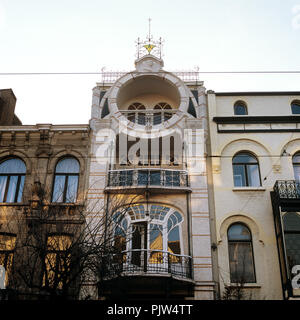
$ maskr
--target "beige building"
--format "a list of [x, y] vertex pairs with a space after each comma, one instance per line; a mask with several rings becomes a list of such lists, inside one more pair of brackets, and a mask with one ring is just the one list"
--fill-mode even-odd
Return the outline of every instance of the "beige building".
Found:
[[[299, 123], [300, 103], [300, 92], [242, 92], [220, 93], [207, 91], [210, 141], [208, 159], [211, 169], [211, 179], [212, 191], [210, 195], [210, 213], [215, 222], [216, 232], [213, 236], [212, 242], [214, 243], [218, 261], [215, 276], [218, 280], [222, 297], [226, 286], [243, 285], [244, 298], [253, 299], [282, 299], [292, 295], [291, 280], [294, 276], [291, 272], [292, 267], [300, 263], [299, 256], [300, 249], [299, 232], [299, 167], [300, 136]], [[297, 296], [297, 289], [293, 293]], [[276, 234], [274, 222], [276, 222]]]
[[[48, 124], [22, 125], [14, 113], [16, 99], [11, 89], [0, 90], [0, 111], [1, 115], [0, 138], [1, 149], [0, 154], [0, 257], [1, 275], [5, 269], [5, 277], [1, 281], [1, 290], [5, 284], [6, 291], [0, 290], [0, 299], [7, 299], [11, 297], [18, 299], [42, 298], [51, 291], [51, 282], [58, 274], [56, 266], [49, 267], [61, 253], [59, 247], [50, 249], [50, 244], [58, 245], [67, 237], [67, 233], [74, 233], [74, 228], [70, 227], [77, 218], [76, 212], [80, 211], [84, 202], [87, 179], [86, 178], [88, 146], [89, 142], [89, 125], [54, 125]], [[31, 242], [31, 235], [34, 235], [36, 243]], [[39, 250], [44, 250], [43, 255], [38, 254]], [[61, 287], [59, 283], [56, 287]]]

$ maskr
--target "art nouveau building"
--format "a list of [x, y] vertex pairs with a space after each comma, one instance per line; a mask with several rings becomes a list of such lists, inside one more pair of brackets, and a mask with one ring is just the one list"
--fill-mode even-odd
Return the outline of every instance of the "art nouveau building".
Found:
[[300, 135], [299, 130], [300, 92], [245, 92], [219, 93], [208, 90], [207, 95], [209, 119], [210, 142], [209, 151], [213, 191], [210, 198], [210, 214], [215, 217], [216, 231], [213, 237], [218, 259], [218, 273], [221, 295], [225, 287], [243, 282], [245, 298], [260, 299], [280, 299], [299, 295], [299, 291], [292, 288], [291, 281], [294, 276], [291, 272], [292, 268], [300, 263], [299, 256], [300, 249], [299, 234], [300, 227], [299, 204], [299, 165]]
[[[185, 81], [176, 74], [163, 70], [163, 61], [159, 56], [146, 53], [140, 55], [135, 62], [135, 69], [125, 74], [117, 74], [115, 79], [98, 83], [93, 92], [92, 116], [91, 121], [90, 184], [88, 189], [90, 202], [110, 205], [116, 197], [123, 197], [123, 206], [129, 208], [119, 223], [113, 236], [113, 245], [120, 247], [119, 257], [108, 262], [109, 266], [104, 275], [99, 296], [105, 298], [121, 297], [131, 299], [166, 298], [195, 299], [214, 299], [215, 285], [212, 278], [211, 234], [208, 206], [208, 190], [204, 148], [207, 133], [205, 89], [202, 82], [191, 79]], [[96, 203], [89, 214], [93, 215], [99, 212]], [[108, 210], [109, 215], [118, 217], [118, 210], [112, 212]]]

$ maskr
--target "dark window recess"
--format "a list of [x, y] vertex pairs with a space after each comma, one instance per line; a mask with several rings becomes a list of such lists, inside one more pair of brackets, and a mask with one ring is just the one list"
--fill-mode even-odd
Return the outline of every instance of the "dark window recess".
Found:
[[299, 265], [300, 263], [300, 216], [298, 213], [294, 212], [287, 212], [283, 217], [284, 233], [286, 253], [287, 260], [289, 272], [291, 272], [291, 270], [295, 265]]
[[101, 114], [101, 118], [103, 118], [109, 114], [108, 101], [106, 98], [104, 104]]
[[234, 114], [237, 115], [246, 115], [248, 114], [246, 104], [244, 102], [240, 101], [239, 101], [235, 103], [234, 108]]
[[188, 113], [192, 115], [192, 116], [196, 118], [197, 117], [196, 115], [196, 111], [191, 98], [189, 98], [189, 100]]
[[101, 91], [100, 94], [100, 103], [106, 93], [105, 89], [104, 91]]
[[298, 102], [294, 102], [291, 104], [292, 114], [300, 114], [300, 102], [296, 101]]
[[196, 90], [191, 90], [192, 93], [195, 98], [197, 103], [199, 103], [198, 98], [198, 91]]

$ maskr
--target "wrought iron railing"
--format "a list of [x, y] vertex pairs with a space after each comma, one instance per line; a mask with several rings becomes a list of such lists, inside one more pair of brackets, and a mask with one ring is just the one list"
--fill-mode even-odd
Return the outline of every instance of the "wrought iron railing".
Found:
[[[197, 71], [174, 71], [172, 73], [179, 77], [181, 80], [186, 81], [199, 81], [199, 72]], [[101, 73], [102, 77], [101, 82], [107, 83], [111, 83], [116, 81], [117, 80], [121, 77], [125, 75], [128, 72], [109, 71], [107, 72], [103, 72]]]
[[174, 276], [188, 279], [192, 279], [192, 258], [189, 256], [176, 254], [160, 250], [136, 249], [127, 251], [123, 251], [120, 253], [110, 254], [106, 259], [103, 272], [103, 276], [108, 278], [128, 275], [159, 274], [171, 275]]
[[173, 187], [189, 187], [188, 175], [187, 171], [180, 170], [162, 169], [128, 169], [124, 170], [110, 170], [108, 174], [108, 178], [107, 187], [128, 187], [149, 186], [166, 187], [164, 188]]
[[292, 180], [277, 180], [275, 184], [273, 189], [278, 198], [285, 199], [300, 199], [300, 184], [298, 181]]
[[169, 109], [161, 110], [156, 110], [152, 109], [154, 110], [121, 110], [122, 115], [123, 115], [130, 121], [137, 124], [148, 126], [157, 125], [170, 119], [177, 111], [178, 110], [167, 110]]

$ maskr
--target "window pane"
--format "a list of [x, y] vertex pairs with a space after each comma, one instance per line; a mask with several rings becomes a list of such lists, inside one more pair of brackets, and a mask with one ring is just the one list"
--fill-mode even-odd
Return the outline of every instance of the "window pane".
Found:
[[[151, 225], [150, 238], [150, 249], [153, 250], [163, 250], [163, 241], [162, 234], [160, 230], [158, 225]], [[153, 264], [162, 263], [163, 261], [163, 253], [161, 252], [151, 252], [149, 260], [149, 263], [155, 263]]]
[[234, 184], [234, 186], [238, 187], [242, 186], [246, 186], [245, 168], [244, 165], [233, 165]]
[[10, 159], [5, 161], [0, 164], [0, 174], [7, 174], [22, 173], [26, 173], [26, 167], [23, 161], [19, 159]]
[[285, 241], [287, 258], [290, 270], [293, 266], [297, 265], [300, 265], [300, 234], [293, 234], [287, 233], [289, 234], [285, 234]]
[[138, 113], [138, 124], [145, 125], [145, 114], [143, 113]]
[[237, 155], [233, 158], [233, 162], [234, 164], [243, 163], [254, 163], [254, 164], [258, 163], [255, 157], [249, 154], [243, 153], [241, 153]]
[[23, 189], [24, 187], [25, 176], [21, 176], [20, 178], [20, 182], [18, 195], [17, 202], [21, 202], [22, 200]]
[[248, 184], [250, 186], [257, 187], [261, 185], [260, 182], [259, 172], [259, 168], [258, 165], [247, 165]]
[[255, 283], [255, 276], [253, 260], [251, 243], [243, 243], [229, 243], [229, 255], [230, 267], [231, 283]]
[[150, 171], [150, 185], [160, 185], [160, 179], [161, 179], [160, 175], [160, 171]]
[[148, 183], [148, 171], [138, 171], [138, 185], [147, 185]]
[[18, 176], [10, 176], [9, 185], [7, 194], [6, 198], [6, 202], [10, 203], [15, 202], [16, 188], [17, 188]]
[[292, 114], [300, 114], [300, 104], [293, 103], [291, 106], [292, 110]]
[[64, 158], [57, 163], [56, 169], [56, 173], [79, 173], [79, 162], [74, 158]]
[[3, 200], [5, 192], [7, 177], [8, 176], [0, 176], [0, 202], [3, 202]]
[[65, 182], [65, 176], [55, 176], [55, 179], [53, 193], [52, 201], [55, 202], [63, 202], [63, 198]]
[[284, 230], [287, 231], [299, 231], [300, 233], [300, 215], [294, 212], [287, 212], [283, 217]]
[[179, 226], [177, 226], [171, 230], [168, 234], [168, 251], [175, 254], [180, 254], [180, 241], [179, 230]]
[[247, 115], [247, 111], [246, 107], [242, 104], [236, 104], [234, 107], [234, 114], [237, 115]]
[[78, 176], [69, 176], [68, 179], [68, 183], [66, 195], [66, 203], [71, 203], [76, 202], [77, 195], [78, 181]]
[[161, 122], [161, 112], [157, 113], [156, 111], [153, 116], [153, 125], [160, 124]]
[[251, 241], [251, 236], [250, 232], [248, 228], [242, 224], [235, 224], [231, 226], [228, 231], [228, 240], [234, 240]]
[[293, 163], [296, 163], [300, 165], [300, 154], [298, 153], [299, 154], [295, 154], [293, 157]]
[[294, 177], [297, 182], [300, 182], [300, 165], [295, 165], [293, 166], [294, 172]]

